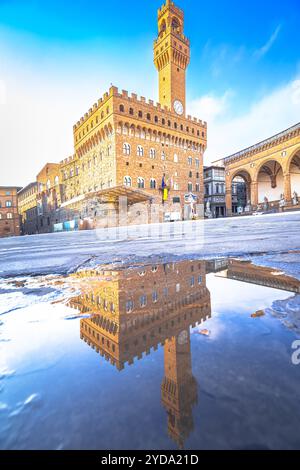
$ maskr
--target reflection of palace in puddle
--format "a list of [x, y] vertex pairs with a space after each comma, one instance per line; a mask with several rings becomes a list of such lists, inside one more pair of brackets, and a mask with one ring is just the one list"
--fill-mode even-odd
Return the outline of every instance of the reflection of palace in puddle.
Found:
[[296, 293], [300, 293], [300, 282], [296, 279], [285, 274], [268, 267], [262, 267], [255, 265], [248, 261], [229, 260], [225, 271], [220, 275], [230, 279], [263, 286]]
[[98, 270], [81, 273], [83, 284], [82, 295], [72, 300], [70, 305], [83, 313], [92, 314], [90, 318], [82, 319], [80, 323], [80, 334], [82, 339], [119, 370], [123, 369], [125, 364], [133, 364], [134, 358], [141, 359], [144, 353], [149, 355], [152, 348], [156, 350], [160, 344], [164, 346], [164, 365], [165, 375], [161, 386], [162, 402], [168, 414], [168, 431], [179, 447], [183, 447], [185, 440], [193, 429], [192, 407], [197, 401], [197, 384], [192, 372], [190, 338], [190, 327], [194, 327], [211, 317], [211, 307], [210, 294], [206, 286], [206, 275], [205, 262], [192, 261], [174, 263], [115, 270]]

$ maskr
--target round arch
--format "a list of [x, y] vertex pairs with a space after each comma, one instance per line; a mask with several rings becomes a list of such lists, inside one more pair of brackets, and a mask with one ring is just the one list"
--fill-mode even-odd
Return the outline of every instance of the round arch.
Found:
[[297, 196], [299, 199], [300, 193], [300, 147], [298, 147], [290, 156], [287, 162], [286, 172], [290, 175], [291, 196], [297, 199]]
[[258, 192], [258, 202], [263, 204], [266, 199], [270, 202], [279, 201], [284, 193], [284, 172], [282, 164], [283, 163], [275, 159], [270, 158], [263, 161], [256, 170], [255, 177], [255, 181], [257, 182]]
[[245, 211], [246, 207], [250, 205], [253, 195], [251, 194], [252, 190], [251, 186], [252, 182], [252, 177], [248, 170], [242, 168], [238, 170], [231, 175], [230, 182], [231, 196], [232, 212], [237, 214], [240, 210]]

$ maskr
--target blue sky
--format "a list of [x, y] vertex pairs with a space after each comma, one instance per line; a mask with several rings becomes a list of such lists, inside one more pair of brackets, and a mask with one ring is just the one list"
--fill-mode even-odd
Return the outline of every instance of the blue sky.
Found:
[[[156, 11], [163, 0], [97, 1], [0, 0], [0, 157], [9, 161], [0, 175], [0, 184], [23, 184], [33, 179], [45, 161], [58, 161], [72, 153], [72, 126], [89, 107], [113, 84], [148, 98], [157, 99], [157, 74], [153, 64], [152, 45], [157, 32]], [[206, 163], [257, 141], [300, 121], [300, 55], [299, 46], [300, 6], [297, 0], [277, 1], [215, 1], [177, 0], [176, 4], [185, 10], [185, 32], [191, 41], [191, 61], [187, 77], [188, 110], [194, 115], [209, 122], [209, 146], [206, 158]]]

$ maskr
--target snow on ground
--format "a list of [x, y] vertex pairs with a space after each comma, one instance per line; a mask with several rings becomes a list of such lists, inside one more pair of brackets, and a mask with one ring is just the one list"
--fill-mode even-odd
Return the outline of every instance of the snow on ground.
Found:
[[[50, 234], [11, 238], [0, 240], [0, 277], [53, 274], [67, 274], [89, 263], [109, 263], [115, 261], [135, 261], [148, 256], [172, 259], [188, 257], [207, 258], [234, 256], [259, 257], [260, 264], [267, 264], [281, 269], [300, 278], [300, 213], [289, 213], [251, 217], [245, 217], [158, 225], [105, 230]], [[294, 252], [291, 257], [290, 251]]]
[[285, 326], [291, 330], [293, 330], [300, 334], [300, 295], [296, 295], [285, 300], [278, 300], [274, 301], [271, 308], [266, 309], [266, 313], [268, 313], [275, 317], [280, 319]]

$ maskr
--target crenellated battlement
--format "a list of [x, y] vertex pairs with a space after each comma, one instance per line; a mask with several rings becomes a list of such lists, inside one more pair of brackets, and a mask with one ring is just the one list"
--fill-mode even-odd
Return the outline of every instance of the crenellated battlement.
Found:
[[173, 3], [175, 2], [170, 1], [158, 8], [158, 19], [159, 21], [164, 14], [170, 9], [173, 13], [183, 18], [184, 17], [184, 13], [183, 10], [178, 7]]
[[70, 156], [64, 159], [60, 162], [60, 165], [67, 165], [75, 161], [76, 160], [76, 156], [75, 155], [71, 155], [73, 156]]
[[[146, 100], [146, 98], [142, 96], [138, 97], [138, 95], [134, 93], [128, 94], [130, 93], [126, 90], [119, 91], [118, 87], [111, 86], [108, 92], [103, 95], [103, 98], [99, 99], [93, 106], [73, 127], [74, 131], [78, 130], [89, 121], [91, 117], [97, 114], [97, 112], [102, 110], [111, 98], [118, 100], [113, 102], [111, 111], [109, 113], [127, 115], [131, 118], [135, 118], [150, 124], [151, 122], [157, 125], [164, 126], [162, 119], [172, 119], [172, 122], [184, 123], [191, 123], [198, 127], [207, 128], [207, 123], [197, 118], [190, 115], [184, 116], [179, 116], [170, 110], [167, 106], [163, 106], [159, 103], [155, 104], [153, 100]], [[123, 105], [128, 104], [134, 106], [139, 106], [146, 115], [141, 117], [138, 114], [139, 110], [132, 108], [134, 110], [134, 114], [130, 114], [129, 109], [122, 111], [118, 108], [119, 101], [124, 101]], [[104, 113], [103, 117], [99, 116], [97, 124], [106, 118], [108, 114]], [[155, 116], [159, 117], [160, 114], [161, 118], [159, 122], [155, 122]], [[150, 113], [150, 121], [147, 117], [147, 113]], [[166, 122], [166, 127], [169, 127], [167, 121]]]

